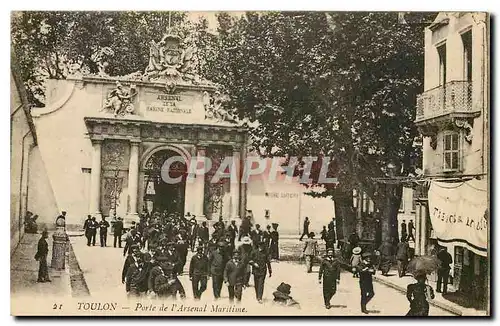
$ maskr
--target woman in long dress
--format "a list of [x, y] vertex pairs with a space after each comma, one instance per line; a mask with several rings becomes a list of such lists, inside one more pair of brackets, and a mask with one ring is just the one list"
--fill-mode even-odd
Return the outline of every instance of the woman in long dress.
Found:
[[426, 277], [425, 273], [415, 275], [416, 283], [410, 284], [407, 287], [407, 297], [410, 303], [410, 309], [407, 314], [407, 316], [428, 316], [429, 312], [429, 304], [428, 300], [434, 299], [435, 296], [432, 287], [426, 284]]

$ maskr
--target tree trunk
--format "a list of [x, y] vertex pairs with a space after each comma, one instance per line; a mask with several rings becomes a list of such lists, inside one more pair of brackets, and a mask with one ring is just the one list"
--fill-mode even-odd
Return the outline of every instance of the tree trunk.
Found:
[[336, 231], [338, 240], [346, 239], [355, 229], [355, 213], [352, 206], [352, 194], [350, 193], [342, 192], [338, 191], [334, 197], [335, 206], [336, 226]]
[[402, 185], [394, 185], [386, 184], [384, 191], [384, 195], [382, 199], [383, 203], [383, 207], [381, 217], [382, 241], [390, 240], [390, 242], [394, 244], [398, 243], [398, 220], [397, 220], [402, 194]]

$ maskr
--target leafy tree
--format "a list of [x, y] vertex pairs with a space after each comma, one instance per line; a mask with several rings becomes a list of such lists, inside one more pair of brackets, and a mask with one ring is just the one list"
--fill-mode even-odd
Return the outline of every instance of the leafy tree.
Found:
[[[423, 71], [423, 28], [433, 13], [415, 14], [404, 22], [397, 13], [371, 13], [349, 12], [337, 13], [272, 12], [268, 13], [248, 13], [240, 19], [224, 14], [219, 15], [219, 28], [217, 38], [211, 45], [212, 49], [205, 68], [205, 76], [220, 83], [232, 97], [228, 106], [241, 116], [260, 122], [254, 131], [254, 147], [264, 155], [300, 156], [313, 155], [325, 155], [336, 159], [332, 169], [340, 181], [338, 186], [324, 185], [327, 190], [320, 196], [331, 196], [335, 202], [336, 216], [347, 225], [345, 231], [353, 229], [352, 189], [358, 188], [368, 193], [381, 213], [383, 235], [397, 237], [397, 215], [403, 187], [397, 184], [378, 184], [372, 179], [377, 177], [407, 175], [415, 166], [419, 154], [412, 141], [418, 134], [414, 124], [416, 94], [422, 91]], [[396, 167], [391, 171], [387, 170], [391, 164]]]
[[[178, 27], [180, 33], [184, 33], [193, 28], [191, 24], [185, 23], [185, 12], [114, 12], [110, 11], [100, 12], [71, 11], [57, 12], [44, 11], [42, 12], [17, 12], [12, 14], [11, 21], [12, 46], [19, 62], [23, 79], [26, 84], [29, 99], [34, 106], [43, 106], [45, 101], [45, 80], [49, 78], [60, 79], [66, 78], [69, 74], [78, 70], [91, 73], [97, 73], [99, 60], [108, 62], [106, 72], [113, 76], [130, 74], [138, 70], [143, 70], [147, 66], [149, 55], [149, 41], [154, 40], [159, 41], [169, 26]], [[105, 47], [111, 50], [103, 57], [98, 57]]]

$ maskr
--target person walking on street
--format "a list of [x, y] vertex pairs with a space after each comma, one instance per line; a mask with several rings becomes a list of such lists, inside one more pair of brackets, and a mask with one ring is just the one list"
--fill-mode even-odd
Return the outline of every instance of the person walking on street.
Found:
[[450, 271], [450, 265], [452, 262], [452, 257], [447, 251], [447, 247], [442, 247], [438, 253], [437, 257], [439, 261], [438, 275], [436, 292], [445, 294], [447, 293], [448, 279]]
[[106, 220], [104, 216], [102, 216], [102, 220], [99, 223], [100, 239], [100, 243], [101, 247], [106, 247], [107, 245], [107, 235], [108, 229], [110, 226], [109, 222], [107, 221]]
[[400, 278], [406, 275], [406, 270], [408, 265], [409, 255], [409, 245], [407, 241], [402, 241], [397, 245], [396, 252], [396, 257], [398, 264], [398, 274]]
[[189, 279], [192, 283], [193, 295], [196, 300], [200, 299], [202, 294], [207, 288], [207, 280], [209, 273], [209, 264], [208, 259], [203, 253], [205, 249], [201, 246], [197, 248], [197, 253], [192, 257], [189, 268]]
[[233, 257], [226, 265], [224, 271], [224, 281], [228, 287], [229, 297], [229, 301], [232, 303], [235, 297], [237, 302], [241, 302], [243, 286], [244, 286], [244, 277], [245, 265], [241, 262], [240, 258], [240, 254], [237, 250], [233, 253]]
[[375, 295], [373, 288], [373, 278], [372, 276], [376, 273], [371, 263], [371, 254], [367, 252], [362, 254], [362, 261], [359, 267], [359, 274], [360, 276], [359, 281], [361, 293], [361, 311], [366, 314], [369, 313], [366, 307], [369, 302]]
[[256, 294], [256, 298], [259, 303], [263, 303], [262, 299], [264, 290], [264, 284], [267, 271], [269, 271], [269, 277], [273, 276], [272, 275], [272, 270], [265, 242], [261, 242], [259, 245], [259, 248], [254, 250], [251, 255], [251, 259], [249, 263], [252, 267], [252, 271], [254, 275], [254, 285]]
[[406, 220], [403, 220], [402, 224], [401, 222], [401, 242], [405, 241], [406, 240], [408, 235], [407, 230]]
[[269, 254], [271, 238], [271, 225], [267, 225], [265, 231], [263, 231], [262, 238], [262, 242], [264, 242], [266, 246], [266, 250]]
[[303, 229], [300, 239], [299, 237], [299, 241], [302, 241], [303, 237], [309, 235], [309, 228], [310, 222], [308, 217], [305, 217], [305, 219], [303, 223]]
[[121, 239], [123, 232], [123, 222], [121, 217], [118, 217], [117, 221], [115, 223], [113, 232], [114, 238], [113, 244], [116, 249], [117, 243], [118, 243], [119, 248], [122, 248]]
[[303, 251], [303, 255], [305, 256], [307, 273], [311, 273], [312, 272], [312, 268], [314, 261], [314, 259], [317, 255], [318, 251], [318, 247], [317, 240], [313, 238], [315, 236], [314, 232], [310, 232], [306, 241]]
[[326, 244], [327, 248], [331, 248], [335, 249], [336, 240], [336, 236], [334, 226], [333, 227], [331, 222], [328, 226], [328, 230], [326, 236]]
[[270, 259], [278, 261], [279, 259], [279, 234], [277, 230], [278, 226], [278, 224], [274, 223], [272, 224], [273, 230], [271, 231], [270, 238]]
[[205, 244], [208, 243], [209, 239], [209, 230], [205, 221], [203, 221], [201, 227], [198, 228], [197, 233], [197, 237], [201, 240], [199, 241]]
[[321, 263], [318, 277], [320, 285], [323, 281], [323, 294], [324, 302], [326, 309], [330, 309], [331, 307], [330, 301], [335, 294], [337, 290], [337, 285], [340, 280], [340, 264], [338, 260], [334, 257], [334, 249], [330, 247], [327, 251], [326, 256]]
[[51, 282], [48, 272], [47, 258], [48, 252], [48, 244], [46, 240], [48, 237], [48, 233], [45, 229], [41, 235], [41, 237], [38, 242], [37, 251], [35, 255], [35, 260], [39, 261], [39, 266], [38, 277], [37, 282]]
[[227, 245], [225, 242], [219, 242], [217, 245], [217, 249], [210, 254], [209, 259], [209, 265], [210, 273], [212, 280], [212, 285], [214, 297], [216, 300], [220, 298], [222, 286], [224, 281], [224, 269], [228, 260], [228, 258], [224, 252], [224, 250]]
[[234, 250], [235, 243], [235, 239], [236, 239], [238, 233], [238, 229], [236, 225], [236, 221], [234, 220], [232, 220], [230, 225], [228, 226], [227, 231], [230, 235], [230, 245], [233, 249]]
[[429, 299], [434, 299], [435, 295], [432, 287], [426, 284], [426, 273], [420, 273], [414, 276], [418, 283], [409, 284], [407, 287], [407, 291], [406, 295], [408, 300], [410, 303], [410, 309], [406, 315], [407, 316], [429, 316]]
[[410, 220], [408, 223], [408, 236], [407, 240], [409, 241], [413, 240], [411, 241], [415, 242], [414, 232], [415, 228], [414, 225], [413, 220]]

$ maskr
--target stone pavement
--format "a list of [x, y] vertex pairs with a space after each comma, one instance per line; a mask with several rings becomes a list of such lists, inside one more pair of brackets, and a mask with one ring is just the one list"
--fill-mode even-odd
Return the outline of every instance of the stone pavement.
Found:
[[[430, 303], [436, 306], [454, 313], [454, 314], [466, 316], [486, 316], [487, 312], [483, 310], [479, 310], [472, 308], [466, 308], [448, 300], [443, 297], [442, 293], [435, 292], [435, 299]], [[375, 280], [379, 282], [395, 289], [404, 293], [406, 293], [406, 289], [408, 284], [414, 283], [414, 278], [409, 274], [399, 279], [397, 269], [390, 271], [387, 276], [384, 276], [379, 272], [374, 276]], [[431, 285], [433, 289], [436, 289], [436, 283], [429, 280], [429, 285]], [[449, 286], [449, 292], [454, 292], [452, 286]]]
[[39, 262], [34, 259], [40, 234], [25, 234], [18, 246], [13, 253], [11, 257], [10, 271], [11, 309], [11, 314], [22, 314], [25, 305], [23, 299], [27, 297], [33, 299], [37, 298], [41, 300], [51, 297], [56, 297], [61, 299], [71, 297], [70, 276], [68, 267], [65, 271], [56, 271], [50, 268], [52, 251], [52, 239], [50, 233], [48, 238], [49, 250], [48, 256], [49, 274], [52, 282], [42, 283], [37, 283]]
[[[334, 307], [328, 310], [324, 306], [322, 295], [322, 285], [318, 284], [317, 265], [311, 274], [306, 273], [304, 265], [292, 262], [272, 262], [273, 273], [272, 277], [266, 279], [263, 304], [257, 304], [255, 297], [255, 291], [252, 286], [244, 290], [242, 304], [246, 308], [254, 315], [266, 314], [311, 315], [320, 316], [324, 315], [349, 316], [347, 315], [366, 316], [360, 312], [360, 299], [358, 279], [353, 279], [350, 273], [342, 273], [339, 289], [331, 303]], [[123, 249], [108, 247], [103, 248], [99, 246], [87, 247], [85, 237], [71, 237], [70, 240], [89, 289], [91, 298], [98, 297], [100, 301], [108, 299], [119, 302], [126, 299], [125, 287], [121, 282], [121, 274], [124, 260]], [[404, 294], [392, 288], [382, 284], [374, 283], [375, 296], [368, 306], [374, 316], [404, 316], [410, 307]], [[273, 298], [272, 294], [282, 281], [292, 285], [291, 295], [300, 303], [301, 309], [278, 307], [270, 304]], [[193, 301], [191, 285], [186, 274], [189, 262], [185, 268], [185, 274], [179, 277], [185, 289], [187, 296], [183, 303], [202, 304], [214, 304], [210, 279], [207, 288], [200, 301]], [[431, 306], [430, 315], [451, 316], [450, 312]], [[224, 285], [222, 292], [222, 297], [217, 303], [224, 305], [229, 304], [227, 289]], [[188, 263], [192, 254], [188, 255]], [[130, 303], [132, 311], [134, 303]], [[141, 301], [148, 300], [142, 297]]]
[[[484, 310], [479, 310], [472, 308], [467, 308], [459, 305], [444, 298], [441, 293], [435, 292], [436, 298], [430, 303], [453, 314], [467, 316], [486, 316], [487, 312]], [[387, 276], [383, 276], [379, 270], [373, 280], [406, 294], [407, 285], [413, 283], [414, 279], [409, 274], [403, 278], [399, 278], [398, 275], [397, 268], [391, 270]], [[280, 239], [280, 251], [283, 258], [292, 261], [298, 261], [300, 254], [305, 243], [299, 241], [299, 236], [285, 236]], [[324, 241], [318, 239], [320, 252], [325, 252]], [[436, 283], [429, 280], [429, 284], [436, 290]], [[452, 285], [448, 285], [449, 292], [453, 292], [454, 290]]]

